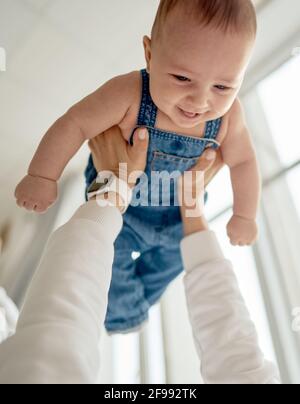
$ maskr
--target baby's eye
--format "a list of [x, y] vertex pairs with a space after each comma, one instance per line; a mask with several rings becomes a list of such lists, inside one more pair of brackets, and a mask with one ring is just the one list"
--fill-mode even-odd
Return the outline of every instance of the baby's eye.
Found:
[[221, 91], [225, 91], [230, 90], [230, 88], [222, 85], [218, 85], [214, 87]]
[[187, 78], [182, 76], [174, 75], [172, 76], [177, 79], [177, 80], [182, 82], [191, 81]]

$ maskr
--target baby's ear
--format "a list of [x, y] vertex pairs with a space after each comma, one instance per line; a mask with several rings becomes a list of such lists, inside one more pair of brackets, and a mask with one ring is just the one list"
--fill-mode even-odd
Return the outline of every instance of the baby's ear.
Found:
[[147, 66], [147, 72], [149, 75], [150, 71], [150, 65], [152, 53], [151, 48], [151, 40], [148, 36], [144, 36], [143, 39], [143, 43], [145, 55], [145, 58]]

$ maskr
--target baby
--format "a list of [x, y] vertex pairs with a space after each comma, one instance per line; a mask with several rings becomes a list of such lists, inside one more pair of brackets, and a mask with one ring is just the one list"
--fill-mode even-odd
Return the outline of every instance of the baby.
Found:
[[[230, 169], [234, 200], [233, 216], [226, 229], [232, 244], [241, 246], [253, 244], [257, 237], [256, 218], [260, 199], [261, 181], [253, 143], [247, 129], [238, 95], [253, 51], [257, 29], [255, 10], [251, 0], [161, 0], [150, 38], [145, 36], [143, 40], [147, 68], [113, 78], [93, 93], [74, 106], [51, 127], [44, 137], [29, 167], [28, 174], [17, 187], [15, 195], [19, 206], [41, 213], [46, 211], [57, 199], [57, 182], [67, 164], [84, 142], [114, 126], [119, 126], [125, 139], [130, 142], [137, 127], [147, 127], [150, 137], [146, 171], [151, 189], [151, 172], [185, 172], [194, 165], [207, 147], [219, 148], [224, 161]], [[182, 271], [183, 267], [180, 251], [180, 242], [183, 236], [179, 207], [172, 206], [130, 206], [124, 217], [124, 227], [115, 244], [115, 257], [108, 309], [105, 325], [109, 333], [133, 331], [147, 319], [149, 307], [157, 302], [170, 282]], [[88, 187], [95, 180], [97, 174], [91, 157], [85, 174]], [[132, 258], [132, 252], [139, 252], [140, 256], [136, 260]]]

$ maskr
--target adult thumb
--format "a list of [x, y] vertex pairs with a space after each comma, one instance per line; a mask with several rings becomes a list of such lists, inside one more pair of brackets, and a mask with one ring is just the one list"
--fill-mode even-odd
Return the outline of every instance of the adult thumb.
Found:
[[147, 150], [148, 150], [149, 140], [149, 134], [147, 129], [145, 128], [140, 128], [135, 131], [133, 139], [133, 145], [131, 148], [130, 153], [135, 155], [138, 157], [146, 156]]
[[192, 171], [202, 171], [204, 172], [208, 170], [213, 164], [215, 160], [217, 155], [215, 151], [212, 149], [207, 149], [199, 159], [195, 166], [192, 169]]

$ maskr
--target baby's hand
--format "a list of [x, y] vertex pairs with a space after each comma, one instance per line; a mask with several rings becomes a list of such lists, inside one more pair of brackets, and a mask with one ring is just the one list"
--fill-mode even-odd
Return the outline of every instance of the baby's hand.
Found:
[[257, 239], [258, 235], [258, 230], [257, 225], [255, 220], [251, 220], [234, 215], [230, 221], [227, 226], [227, 233], [232, 245], [237, 246], [241, 246], [250, 245], [254, 244]]
[[27, 175], [20, 183], [17, 187], [15, 192], [15, 196], [19, 207], [27, 209], [29, 211], [34, 211], [38, 213], [42, 213], [46, 212], [49, 207], [56, 201], [58, 192], [57, 188], [57, 182], [55, 181]]

